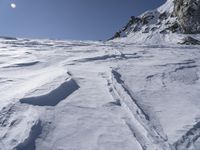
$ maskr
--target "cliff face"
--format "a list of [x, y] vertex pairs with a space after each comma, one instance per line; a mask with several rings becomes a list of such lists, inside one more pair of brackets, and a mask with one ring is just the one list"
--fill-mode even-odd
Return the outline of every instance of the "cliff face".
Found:
[[180, 26], [182, 34], [183, 33], [192, 34], [196, 33], [200, 33], [200, 0], [175, 0], [174, 3], [174, 7], [173, 16], [177, 17], [178, 22]]

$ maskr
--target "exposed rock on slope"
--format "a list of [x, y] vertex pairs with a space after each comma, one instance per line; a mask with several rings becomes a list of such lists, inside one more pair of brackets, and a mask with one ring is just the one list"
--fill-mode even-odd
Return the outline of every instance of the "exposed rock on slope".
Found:
[[[195, 34], [200, 33], [200, 0], [167, 0], [167, 2], [163, 5], [157, 9], [150, 11], [148, 11], [137, 17], [132, 16], [127, 25], [125, 26], [112, 37], [111, 39], [115, 39], [121, 37], [129, 37], [128, 39], [135, 42], [139, 42], [160, 43], [162, 42], [180, 43], [181, 40], [187, 36], [187, 35], [184, 34]], [[197, 37], [192, 37], [195, 38]]]
[[150, 11], [148, 11], [137, 17], [133, 16], [132, 16], [127, 24], [110, 39], [114, 39], [120, 37], [125, 37], [132, 33], [149, 33], [154, 32], [159, 30], [159, 32], [164, 33], [168, 31], [169, 30], [175, 31], [178, 29], [177, 24], [176, 22], [169, 20], [170, 17], [173, 11], [173, 2], [170, 0], [168, 0], [164, 5], [157, 9]]
[[200, 0], [175, 0], [174, 3], [174, 11], [173, 13], [175, 17], [177, 17], [178, 20], [181, 27], [182, 32], [185, 33], [190, 33], [188, 34], [195, 33], [200, 33]]

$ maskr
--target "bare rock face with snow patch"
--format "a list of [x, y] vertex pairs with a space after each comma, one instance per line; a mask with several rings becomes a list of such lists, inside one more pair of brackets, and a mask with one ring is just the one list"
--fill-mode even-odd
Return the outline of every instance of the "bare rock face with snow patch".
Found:
[[174, 10], [173, 14], [178, 20], [181, 27], [182, 32], [185, 33], [191, 34], [196, 33], [200, 33], [200, 0], [175, 0], [174, 3]]
[[[185, 34], [190, 34], [193, 36], [200, 33], [200, 0], [167, 0], [165, 4], [158, 8], [144, 13], [137, 17], [131, 17], [128, 23], [111, 38], [110, 40], [122, 38], [119, 40], [123, 40], [122, 37], [129, 37], [125, 39], [137, 43], [144, 43], [159, 44], [168, 42], [169, 43], [180, 43], [187, 35]], [[195, 39], [197, 37], [192, 37]]]

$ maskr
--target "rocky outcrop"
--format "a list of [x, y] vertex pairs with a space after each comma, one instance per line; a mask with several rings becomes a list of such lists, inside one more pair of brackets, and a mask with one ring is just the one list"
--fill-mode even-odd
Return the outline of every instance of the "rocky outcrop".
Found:
[[[149, 33], [151, 31], [155, 31], [160, 26], [162, 21], [167, 19], [169, 15], [169, 14], [165, 12], [161, 13], [160, 13], [157, 11], [147, 11], [142, 15], [137, 17], [133, 16], [132, 16], [127, 24], [119, 31], [115, 33], [115, 34], [110, 40], [121, 37], [124, 37], [128, 35], [129, 33], [136, 32]], [[155, 23], [155, 26], [151, 26], [154, 25]]]
[[174, 3], [174, 9], [173, 16], [177, 17], [179, 24], [181, 28], [182, 33], [192, 34], [199, 33], [200, 33], [200, 0], [175, 0]]
[[127, 32], [133, 31], [134, 32], [140, 31], [142, 25], [144, 25], [148, 23], [147, 19], [149, 18], [143, 18], [132, 16], [129, 21], [122, 29], [122, 30], [119, 31], [115, 33], [115, 35], [110, 39], [114, 39], [119, 37], [123, 37], [127, 35]]
[[[139, 42], [144, 42], [142, 41], [149, 42], [150, 42], [166, 41], [174, 43], [173, 42], [170, 37], [169, 39], [170, 34], [175, 35], [173, 36], [177, 39], [173, 41], [181, 40], [183, 36], [184, 37], [187, 37], [181, 42], [183, 43], [179, 42], [179, 44], [199, 44], [198, 39], [197, 41], [194, 39], [190, 38], [189, 39], [187, 34], [191, 34], [190, 37], [192, 37], [196, 34], [200, 34], [200, 0], [167, 0], [165, 4], [158, 8], [150, 11], [148, 11], [137, 17], [132, 17], [126, 25], [111, 38], [111, 40], [114, 39], [124, 37], [129, 37], [133, 40]], [[178, 35], [183, 34], [185, 35], [180, 36]]]

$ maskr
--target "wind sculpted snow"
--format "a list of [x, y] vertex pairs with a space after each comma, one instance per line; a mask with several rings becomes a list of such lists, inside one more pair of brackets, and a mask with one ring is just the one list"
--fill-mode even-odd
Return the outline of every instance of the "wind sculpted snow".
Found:
[[174, 44], [168, 45], [156, 45], [142, 44], [138, 45], [130, 42], [116, 42], [112, 41], [106, 42], [97, 42], [38, 40], [16, 39], [12, 40], [6, 39], [1, 39], [0, 42], [0, 117], [0, 150], [73, 150], [170, 150], [199, 150], [200, 145], [199, 140], [200, 134], [199, 130], [200, 114], [199, 90], [200, 90], [199, 72], [200, 56], [199, 46], [186, 46]]

